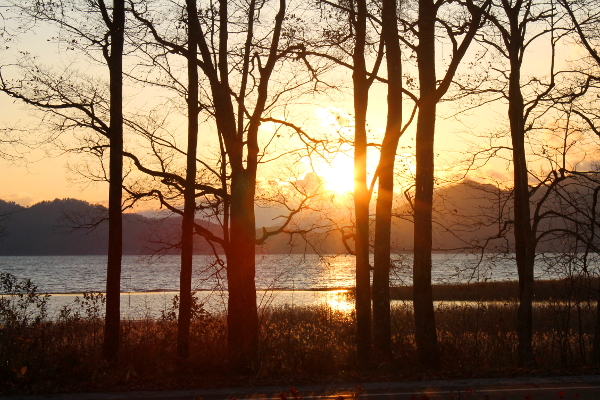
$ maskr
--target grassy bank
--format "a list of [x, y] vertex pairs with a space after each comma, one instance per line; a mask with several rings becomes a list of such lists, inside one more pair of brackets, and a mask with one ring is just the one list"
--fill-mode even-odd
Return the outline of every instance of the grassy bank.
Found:
[[525, 374], [580, 372], [587, 370], [596, 317], [595, 302], [590, 299], [548, 297], [534, 306], [534, 341], [538, 370], [530, 372], [516, 368], [517, 341], [515, 329], [516, 302], [491, 302], [439, 303], [436, 312], [441, 365], [437, 371], [424, 371], [417, 366], [412, 305], [407, 301], [396, 301], [392, 309], [393, 358], [390, 363], [375, 358], [369, 370], [357, 370], [355, 363], [355, 323], [353, 313], [338, 311], [325, 305], [297, 307], [285, 306], [260, 309], [260, 348], [255, 365], [255, 373], [250, 376], [233, 375], [227, 366], [226, 337], [226, 315], [207, 313], [198, 302], [194, 306], [190, 358], [184, 362], [176, 357], [176, 301], [160, 313], [162, 317], [123, 321], [120, 360], [117, 368], [110, 368], [101, 360], [103, 300], [102, 294], [87, 294], [72, 305], [63, 309], [58, 319], [50, 321], [44, 318], [44, 296], [29, 292], [0, 300], [0, 394], [91, 390], [162, 389], [263, 384], [288, 386], [304, 383], [367, 380], [408, 380], [428, 378], [503, 376]]
[[[486, 282], [477, 282], [466, 284], [443, 284], [433, 285], [433, 301], [516, 301], [518, 297], [518, 281], [488, 281]], [[590, 299], [596, 300], [598, 292], [598, 279], [593, 279], [575, 278], [571, 279], [549, 280], [536, 280], [534, 284], [534, 301], [548, 301], [564, 299], [577, 299], [583, 301]], [[413, 286], [391, 287], [390, 297], [394, 300], [412, 300]]]
[[[326, 306], [265, 308], [261, 313], [260, 353], [256, 361], [256, 373], [248, 378], [230, 374], [227, 365], [225, 316], [204, 314], [192, 323], [191, 357], [185, 363], [176, 358], [176, 321], [164, 319], [123, 322], [120, 364], [118, 368], [109, 368], [101, 361], [101, 350], [103, 325], [101, 320], [84, 318], [67, 321], [42, 322], [29, 326], [3, 326], [0, 332], [0, 359], [7, 361], [0, 366], [0, 386], [3, 394], [19, 392], [49, 392], [71, 390], [178, 388], [218, 385], [263, 384], [283, 384], [320, 381], [356, 380], [353, 314], [334, 311]], [[436, 312], [442, 367], [434, 372], [421, 371], [416, 364], [412, 306], [400, 303], [392, 309], [394, 360], [388, 364], [376, 359], [371, 371], [361, 375], [366, 380], [371, 376], [397, 380], [430, 377], [477, 377], [521, 373], [515, 369], [517, 341], [514, 326], [516, 307], [515, 303], [479, 305], [441, 305]], [[568, 305], [548, 302], [535, 308], [535, 345], [540, 370], [580, 370], [585, 367], [590, 353], [595, 310], [586, 304]]]

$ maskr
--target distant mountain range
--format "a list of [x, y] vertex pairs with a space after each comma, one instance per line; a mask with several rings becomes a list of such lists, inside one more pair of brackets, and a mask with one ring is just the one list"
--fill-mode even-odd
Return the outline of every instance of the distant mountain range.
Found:
[[[57, 199], [52, 201], [44, 201], [29, 207], [23, 207], [13, 202], [0, 201], [0, 255], [93, 255], [106, 254], [108, 237], [107, 208], [74, 199]], [[498, 200], [508, 195], [492, 186], [466, 182], [437, 189], [434, 202], [434, 251], [455, 251], [481, 243], [498, 233], [499, 224], [494, 221]], [[181, 218], [177, 216], [162, 218], [151, 218], [138, 214], [128, 213], [124, 215], [123, 234], [123, 254], [179, 254], [178, 246]], [[309, 253], [338, 254], [346, 252], [339, 232], [332, 231], [327, 234], [320, 233], [308, 238], [308, 242], [302, 236], [276, 235], [268, 239], [264, 245], [258, 246], [257, 251], [263, 253]], [[392, 246], [395, 251], [411, 251], [413, 244], [413, 227], [410, 214], [410, 203], [406, 201], [397, 205], [392, 234]], [[512, 233], [504, 238], [492, 240], [487, 251], [513, 251]], [[195, 254], [210, 254], [214, 251], [204, 238], [196, 237]], [[217, 235], [221, 233], [220, 226], [204, 221], [196, 221]], [[539, 251], [556, 251], [557, 243], [545, 242], [538, 246]], [[257, 237], [262, 234], [262, 227], [257, 232]]]
[[[24, 207], [12, 202], [0, 200], [0, 255], [101, 255], [107, 253], [108, 233], [108, 210], [103, 206], [90, 204], [84, 201], [73, 199], [56, 199], [52, 201], [43, 201], [29, 207]], [[123, 254], [134, 255], [159, 254], [180, 254], [178, 245], [181, 226], [181, 218], [177, 216], [162, 218], [154, 218], [132, 213], [125, 213], [123, 221]], [[305, 243], [290, 246], [290, 238], [284, 235], [270, 238], [266, 244], [257, 248], [260, 253], [275, 253], [306, 252]], [[339, 253], [343, 252], [343, 247], [333, 236], [320, 241], [316, 248], [321, 251]], [[213, 254], [213, 249], [204, 238], [196, 236], [195, 241], [195, 254]], [[222, 231], [220, 226], [206, 221], [196, 220], [199, 224], [220, 236]], [[217, 251], [222, 254], [222, 249], [216, 244]], [[257, 231], [257, 237], [262, 233], [262, 228]], [[307, 252], [315, 252], [311, 248]]]
[[[58, 199], [51, 201], [44, 201], [26, 208], [11, 202], [0, 201], [0, 255], [95, 255], [106, 254], [108, 238], [108, 213], [105, 207], [73, 199]], [[174, 217], [163, 219], [154, 219], [131, 213], [125, 213], [123, 224], [123, 254], [151, 254], [159, 252], [165, 254], [177, 254], [178, 229], [180, 229], [180, 218]], [[210, 253], [210, 248], [204, 239], [198, 238], [196, 246], [199, 254]]]

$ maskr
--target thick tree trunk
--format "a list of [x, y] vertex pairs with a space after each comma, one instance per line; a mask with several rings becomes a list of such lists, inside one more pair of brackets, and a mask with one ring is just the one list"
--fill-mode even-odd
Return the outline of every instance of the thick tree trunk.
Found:
[[[376, 207], [376, 221], [374, 255], [373, 292], [373, 338], [374, 346], [380, 358], [385, 359], [391, 358], [391, 331], [390, 308], [389, 278], [391, 259], [390, 255], [391, 249], [390, 243], [391, 237], [391, 216], [393, 196], [393, 161], [380, 160], [380, 166], [378, 191]], [[385, 157], [382, 152], [381, 158]]]
[[252, 370], [255, 365], [258, 347], [258, 316], [256, 300], [255, 273], [255, 226], [254, 207], [255, 177], [246, 170], [232, 172], [232, 182], [230, 202], [231, 206], [230, 219], [231, 224], [229, 245], [227, 251], [227, 272], [229, 297], [228, 302], [228, 346], [230, 361], [233, 368], [240, 372], [247, 372]]
[[436, 13], [435, 5], [432, 0], [420, 0], [418, 25], [419, 31], [419, 44], [417, 49], [420, 91], [419, 113], [417, 122], [416, 143], [416, 171], [414, 213], [414, 255], [413, 278], [413, 297], [415, 321], [415, 335], [420, 364], [427, 366], [434, 367], [438, 365], [437, 348], [437, 340], [433, 302], [432, 297], [431, 274], [432, 263], [431, 259], [432, 243], [432, 207], [434, 176], [434, 141], [436, 110], [435, 37], [434, 33]]
[[367, 160], [366, 116], [368, 104], [368, 95], [369, 85], [367, 80], [365, 58], [366, 24], [367, 13], [365, 0], [357, 0], [357, 8], [355, 19], [356, 40], [353, 58], [354, 66], [353, 80], [354, 88], [355, 130], [354, 179], [354, 195], [356, 226], [355, 253], [356, 259], [356, 299], [357, 343], [357, 361], [360, 366], [365, 366], [369, 361], [371, 353], [371, 305], [370, 282], [369, 243], [369, 206], [370, 198], [367, 186], [367, 176], [366, 172]]
[[414, 255], [413, 278], [413, 297], [417, 347], [420, 364], [433, 367], [437, 365], [437, 340], [432, 293], [431, 276], [432, 262], [431, 258], [432, 244], [432, 210], [434, 159], [433, 142], [435, 118], [435, 105], [421, 103], [417, 125], [416, 161], [417, 165], [415, 189], [414, 216]]
[[[188, 49], [190, 53], [187, 60], [188, 76], [188, 134], [186, 176], [184, 192], [184, 210], [182, 222], [181, 242], [180, 299], [178, 321], [177, 352], [179, 357], [185, 359], [189, 357], [189, 349], [192, 297], [191, 290], [194, 242], [194, 225], [196, 205], [195, 198], [196, 156], [198, 136], [198, 115], [199, 111], [198, 98], [198, 72], [196, 52], [198, 35], [197, 24], [191, 22], [188, 26]], [[197, 15], [197, 9], [196, 0], [187, 0], [187, 15]]]
[[596, 321], [593, 340], [593, 345], [590, 360], [591, 365], [597, 366], [600, 365], [600, 286], [598, 289], [598, 298], [596, 304]]
[[120, 331], [120, 289], [122, 242], [122, 208], [123, 142], [123, 90], [122, 79], [125, 17], [124, 0], [114, 0], [112, 27], [110, 34], [111, 38], [110, 56], [108, 62], [110, 81], [110, 156], [109, 163], [110, 167], [109, 198], [109, 232], [106, 295], [106, 311], [103, 350], [103, 356], [109, 363], [116, 363], [118, 358]]
[[533, 333], [532, 306], [533, 296], [535, 247], [531, 226], [527, 162], [525, 150], [525, 128], [524, 103], [521, 91], [520, 80], [520, 69], [519, 52], [521, 45], [518, 28], [513, 26], [513, 41], [509, 50], [511, 69], [509, 80], [509, 118], [513, 151], [514, 185], [514, 229], [516, 258], [519, 281], [519, 304], [517, 316], [517, 326], [519, 361], [520, 365], [533, 366], [534, 362], [532, 339]]
[[525, 106], [520, 84], [521, 66], [521, 54], [524, 48], [523, 24], [520, 20], [521, 5], [512, 6], [508, 3], [502, 4], [509, 23], [507, 29], [502, 32], [510, 65], [508, 101], [509, 105], [508, 112], [512, 145], [514, 184], [514, 229], [516, 260], [519, 280], [519, 305], [517, 315], [517, 328], [519, 365], [530, 367], [534, 365], [533, 346], [533, 327], [532, 310], [534, 275], [533, 271], [535, 255], [535, 239], [531, 224], [527, 161], [525, 147]]
[[379, 181], [376, 208], [376, 221], [374, 255], [373, 289], [373, 342], [379, 357], [386, 359], [391, 358], [391, 331], [390, 308], [389, 278], [391, 259], [390, 255], [391, 249], [390, 243], [391, 237], [391, 216], [393, 197], [394, 160], [384, 160], [383, 151], [380, 160]]
[[532, 311], [534, 276], [534, 250], [532, 245], [529, 202], [529, 195], [527, 181], [527, 172], [524, 158], [524, 146], [521, 145], [520, 140], [513, 138], [514, 177], [515, 181], [514, 196], [514, 216], [515, 222], [514, 227], [516, 258], [519, 281], [519, 304], [517, 316], [517, 325], [519, 364], [530, 367], [534, 365], [533, 346], [533, 326]]
[[373, 293], [373, 341], [379, 357], [386, 359], [391, 359], [391, 332], [390, 311], [389, 278], [391, 259], [391, 226], [394, 182], [394, 167], [397, 148], [401, 133], [402, 115], [402, 79], [401, 58], [397, 25], [397, 7], [396, 0], [384, 0], [382, 12], [383, 29], [382, 35], [386, 48], [386, 58], [388, 74], [388, 111], [386, 131], [382, 144], [380, 159], [378, 169], [378, 192], [376, 204], [376, 222], [374, 252]]
[[[598, 288], [598, 297], [596, 303], [596, 318], [592, 348], [590, 359], [590, 364], [596, 366], [600, 365], [600, 285]], [[584, 256], [587, 263], [589, 253], [595, 241], [596, 233], [597, 216], [596, 211], [598, 203], [598, 195], [600, 191], [600, 187], [596, 187], [594, 190], [592, 205], [590, 209], [591, 210], [590, 233]]]
[[230, 207], [225, 213], [225, 218], [229, 220], [229, 226], [224, 226], [225, 240], [224, 246], [227, 260], [228, 298], [228, 349], [230, 365], [239, 372], [249, 372], [254, 368], [258, 350], [258, 316], [256, 300], [255, 273], [255, 244], [256, 240], [254, 206], [259, 149], [258, 132], [268, 97], [268, 84], [279, 55], [279, 45], [285, 13], [286, 4], [285, 0], [279, 0], [280, 7], [275, 19], [272, 41], [267, 62], [260, 68], [260, 79], [257, 83], [257, 95], [255, 107], [249, 119], [247, 135], [244, 134], [244, 102], [250, 61], [253, 56], [250, 50], [254, 33], [253, 24], [255, 20], [255, 2], [251, 1], [249, 5], [247, 39], [244, 49], [245, 60], [242, 64], [243, 75], [241, 92], [238, 96], [240, 114], [236, 116], [232, 102], [232, 90], [229, 85], [229, 72], [231, 67], [228, 62], [228, 0], [219, 0], [219, 22], [220, 26], [217, 65], [213, 65], [213, 59], [205, 38], [199, 34], [199, 45], [203, 60], [203, 67], [209, 78], [213, 97], [215, 104], [214, 111], [219, 132], [223, 140], [231, 180], [229, 197], [225, 203]]
[[[371, 306], [370, 283], [369, 242], [369, 197], [365, 182], [356, 180], [355, 185], [354, 197], [356, 220], [356, 247], [355, 251], [356, 261], [356, 294], [355, 298], [356, 304], [357, 342], [357, 361], [360, 366], [366, 366], [369, 362], [371, 354]], [[360, 151], [355, 151], [355, 167], [357, 172], [366, 154], [356, 154]]]

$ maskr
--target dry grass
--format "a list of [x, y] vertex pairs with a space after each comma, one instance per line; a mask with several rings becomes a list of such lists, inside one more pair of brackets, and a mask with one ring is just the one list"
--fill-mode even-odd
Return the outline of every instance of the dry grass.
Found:
[[[93, 389], [117, 386], [135, 382], [142, 386], [158, 381], [175, 381], [183, 376], [193, 379], [201, 377], [228, 377], [226, 354], [226, 329], [224, 315], [206, 316], [193, 322], [191, 356], [184, 370], [180, 361], [175, 356], [176, 322], [161, 320], [124, 321], [119, 370], [110, 369], [101, 362], [102, 324], [100, 320], [82, 320], [43, 322], [27, 327], [4, 327], [0, 332], [0, 358], [8, 362], [0, 367], [0, 382], [5, 388], [21, 391], [29, 387], [38, 391], [51, 391], [57, 389]], [[334, 311], [324, 306], [313, 307], [271, 308], [263, 313], [261, 328], [261, 342], [256, 377], [315, 376], [337, 376], [354, 372], [354, 315]], [[516, 336], [514, 332], [516, 305], [512, 303], [468, 304], [440, 304], [436, 314], [442, 362], [441, 370], [452, 376], [479, 376], [516, 367]], [[568, 308], [563, 304], [546, 303], [535, 308], [536, 329], [535, 342], [540, 368], [551, 369], [582, 368], [590, 351], [594, 320], [591, 308]], [[373, 365], [384, 372], [405, 375], [417, 372], [411, 305], [407, 303], [393, 307], [393, 363]]]
[[[162, 319], [123, 320], [119, 368], [110, 368], [101, 361], [102, 331], [102, 296], [89, 295], [53, 321], [35, 318], [35, 312], [16, 309], [13, 319], [5, 317], [0, 333], [0, 393], [47, 392], [73, 390], [92, 390], [121, 387], [133, 388], [180, 387], [240, 379], [231, 374], [227, 366], [226, 337], [226, 319], [224, 315], [210, 315], [198, 307], [192, 326], [191, 355], [185, 364], [176, 357], [176, 323], [172, 309], [164, 310]], [[264, 382], [269, 379], [292, 377], [326, 377], [331, 380], [356, 373], [354, 342], [354, 315], [323, 306], [271, 307], [261, 312], [260, 348], [255, 375], [244, 378]], [[483, 376], [516, 370], [517, 348], [515, 329], [516, 302], [445, 302], [438, 304], [436, 314], [441, 361], [440, 373], [444, 376]], [[595, 322], [595, 302], [590, 300], [576, 300], [569, 298], [536, 303], [534, 310], [534, 343], [540, 370], [577, 370], [585, 367], [588, 361]], [[392, 311], [393, 335], [393, 361], [389, 364], [374, 359], [373, 374], [400, 379], [423, 372], [417, 367], [412, 307], [410, 302], [395, 302]]]

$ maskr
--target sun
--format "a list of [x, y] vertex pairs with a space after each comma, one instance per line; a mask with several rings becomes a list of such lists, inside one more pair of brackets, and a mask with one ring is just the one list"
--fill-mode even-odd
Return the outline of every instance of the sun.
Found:
[[322, 179], [326, 190], [340, 194], [347, 194], [353, 192], [354, 188], [354, 162], [352, 158], [345, 154], [339, 154], [330, 162], [321, 164], [316, 172]]

